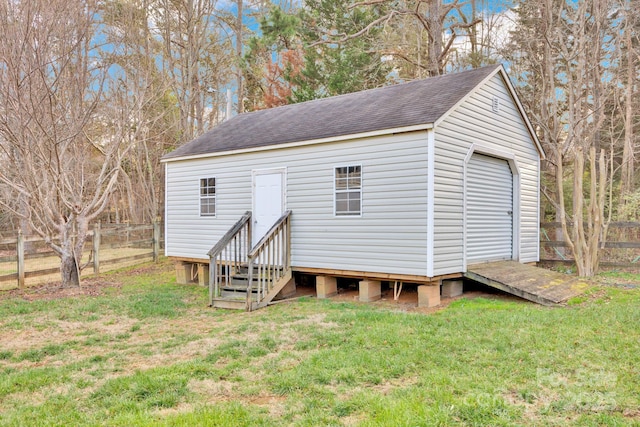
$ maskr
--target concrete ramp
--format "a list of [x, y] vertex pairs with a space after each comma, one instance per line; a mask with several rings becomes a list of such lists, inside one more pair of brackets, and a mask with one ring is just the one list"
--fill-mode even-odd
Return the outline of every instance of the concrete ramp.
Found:
[[591, 285], [581, 278], [545, 269], [519, 263], [515, 261], [501, 261], [473, 265], [469, 266], [464, 276], [472, 280], [537, 303], [548, 306], [557, 305], [585, 292]]

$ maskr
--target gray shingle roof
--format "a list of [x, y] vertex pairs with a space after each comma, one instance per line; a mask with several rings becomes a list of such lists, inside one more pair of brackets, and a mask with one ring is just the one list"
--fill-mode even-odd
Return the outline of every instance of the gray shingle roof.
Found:
[[422, 80], [321, 99], [238, 115], [164, 156], [162, 160], [220, 152], [261, 147], [291, 142], [305, 141], [402, 127], [434, 123], [480, 83], [500, 66], [496, 65]]

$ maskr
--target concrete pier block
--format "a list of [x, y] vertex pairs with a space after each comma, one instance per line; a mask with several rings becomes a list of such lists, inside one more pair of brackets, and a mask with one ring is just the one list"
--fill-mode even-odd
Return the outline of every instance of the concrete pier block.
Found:
[[418, 307], [435, 307], [440, 305], [440, 285], [419, 285], [418, 288]]
[[359, 281], [359, 301], [364, 302], [370, 302], [378, 300], [381, 298], [381, 281], [365, 280]]
[[328, 298], [337, 295], [337, 280], [335, 277], [325, 276], [316, 276], [316, 290], [317, 298], [322, 299]]
[[442, 285], [442, 297], [446, 297], [450, 298], [459, 296], [463, 294], [463, 280], [443, 280]]

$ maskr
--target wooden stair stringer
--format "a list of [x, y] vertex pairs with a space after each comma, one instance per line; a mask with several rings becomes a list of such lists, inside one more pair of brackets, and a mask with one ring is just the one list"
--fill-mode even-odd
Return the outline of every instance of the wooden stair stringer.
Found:
[[265, 297], [262, 301], [257, 302], [253, 302], [252, 308], [261, 308], [269, 305], [279, 292], [289, 283], [293, 276], [292, 269], [289, 268], [274, 284]]

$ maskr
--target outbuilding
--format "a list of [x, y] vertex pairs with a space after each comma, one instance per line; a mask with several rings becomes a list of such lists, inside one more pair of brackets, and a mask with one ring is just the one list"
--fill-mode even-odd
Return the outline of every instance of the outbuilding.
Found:
[[540, 160], [545, 155], [503, 66], [498, 65], [238, 115], [163, 157], [166, 170], [165, 252], [176, 260], [182, 281], [200, 275], [200, 282], [210, 285], [212, 306], [233, 306], [227, 301], [245, 295], [248, 309], [264, 305], [278, 293], [290, 288], [294, 272], [315, 276], [319, 297], [335, 293], [335, 277], [358, 278], [361, 301], [379, 298], [381, 282], [419, 284], [421, 304], [434, 305], [439, 301], [442, 281], [460, 278], [470, 265], [503, 259], [529, 263], [539, 261], [539, 201]]

